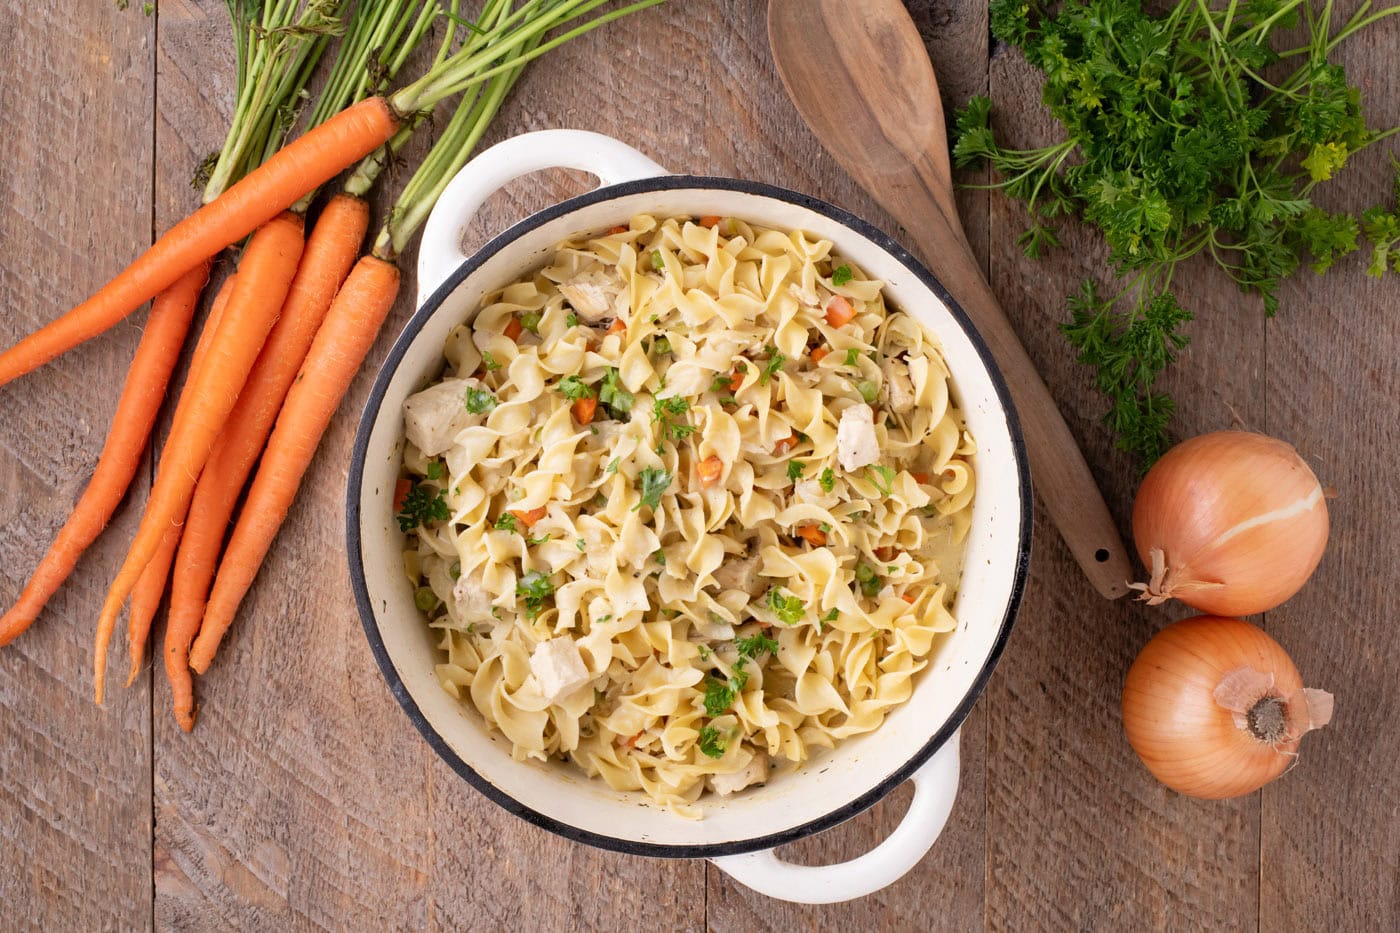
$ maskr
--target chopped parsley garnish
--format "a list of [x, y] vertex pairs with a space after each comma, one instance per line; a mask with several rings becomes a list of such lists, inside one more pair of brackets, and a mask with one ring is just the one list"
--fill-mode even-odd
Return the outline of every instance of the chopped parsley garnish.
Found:
[[502, 364], [498, 362], [490, 352], [482, 352], [482, 366], [487, 371], [494, 371], [500, 369]]
[[527, 536], [526, 541], [527, 545], [536, 546], [547, 542], [552, 539], [552, 534], [547, 532], [544, 536], [540, 537]]
[[727, 742], [721, 732], [712, 726], [707, 725], [700, 728], [698, 738], [699, 747], [702, 753], [709, 757], [716, 759], [723, 757], [726, 748]]
[[520, 316], [520, 320], [523, 328], [538, 336], [539, 332], [539, 328], [542, 318], [542, 314], [536, 311], [526, 313]]
[[445, 468], [442, 462], [437, 460], [433, 460], [428, 463], [426, 469], [426, 475], [429, 480], [439, 480], [444, 476]]
[[666, 566], [666, 556], [663, 549], [658, 548], [657, 550], [653, 552], [651, 556], [656, 562], [662, 566]]
[[823, 492], [829, 494], [833, 491], [834, 487], [835, 478], [833, 469], [828, 467], [823, 470], [819, 477], [819, 483]]
[[396, 516], [401, 531], [405, 532], [418, 527], [447, 520], [451, 515], [445, 499], [445, 491], [435, 491], [426, 486], [414, 483], [405, 497], [402, 508]]
[[825, 522], [821, 522], [818, 527], [820, 531], [827, 534], [831, 533], [833, 529], [829, 523]]
[[683, 419], [690, 409], [689, 403], [685, 398], [675, 396], [666, 398], [658, 398], [653, 401], [652, 422], [661, 424], [663, 434], [674, 442], [689, 436], [697, 430], [696, 426], [677, 419]]
[[512, 533], [517, 532], [517, 521], [515, 516], [508, 512], [501, 515], [494, 523], [494, 528]]
[[576, 539], [576, 548], [581, 552], [586, 550], [586, 542], [584, 538], [580, 538]]
[[787, 475], [790, 481], [795, 483], [802, 478], [805, 467], [801, 462], [794, 460], [789, 462], [787, 469]]
[[635, 405], [635, 396], [622, 385], [617, 368], [613, 367], [608, 370], [599, 389], [599, 400], [612, 414], [616, 418], [631, 411]]
[[[713, 718], [721, 715], [730, 708], [737, 692], [742, 689], [742, 685], [733, 680], [726, 682], [711, 676], [707, 681], [704, 702], [707, 715]], [[743, 672], [736, 671], [736, 675]], [[745, 681], [748, 675], [744, 675]]]
[[583, 398], [591, 398], [594, 394], [594, 390], [583, 382], [581, 378], [575, 375], [570, 375], [561, 380], [556, 388], [570, 401], [577, 401]]
[[839, 618], [839, 610], [832, 608], [826, 615], [822, 617], [822, 622], [827, 623], [836, 622]]
[[831, 278], [832, 284], [838, 287], [843, 286], [849, 282], [853, 277], [853, 273], [851, 269], [848, 265], [842, 264], [833, 271]]
[[892, 485], [897, 473], [893, 468], [883, 465], [868, 466], [868, 477], [884, 497], [892, 494]]
[[774, 587], [769, 591], [766, 602], [767, 607], [786, 625], [793, 625], [802, 620], [805, 613], [805, 607], [803, 603], [798, 597], [790, 595], [784, 596], [780, 588]]
[[703, 644], [697, 646], [699, 653], [699, 657], [702, 662], [708, 662], [713, 653], [709, 647]]
[[848, 367], [857, 367], [860, 355], [858, 348], [851, 348], [846, 351], [844, 364]]
[[575, 328], [579, 326], [580, 321], [576, 313], [571, 311], [566, 316], [566, 325], [570, 328]]
[[720, 392], [728, 392], [733, 376], [730, 374], [720, 373], [715, 376], [710, 387], [711, 391]]
[[545, 600], [554, 594], [554, 587], [548, 576], [540, 571], [530, 571], [518, 580], [516, 586], [516, 595], [524, 597], [528, 617], [532, 619], [537, 616]]
[[650, 258], [651, 266], [654, 271], [663, 272], [666, 268], [663, 253], [658, 249], [651, 251]]
[[734, 643], [741, 658], [752, 658], [764, 652], [774, 656], [779, 648], [778, 641], [761, 633], [753, 636], [736, 639]]
[[499, 405], [498, 399], [489, 390], [472, 388], [465, 393], [464, 402], [467, 411], [473, 414], [481, 414], [489, 412]]
[[766, 385], [771, 378], [781, 371], [787, 360], [786, 356], [772, 346], [768, 346], [766, 350], [769, 355], [769, 359], [760, 376], [760, 384]]
[[620, 457], [613, 459], [606, 468], [605, 472], [611, 475], [617, 473], [620, 465]]
[[633, 507], [632, 511], [636, 511], [645, 505], [654, 509], [658, 507], [662, 495], [670, 485], [673, 478], [670, 472], [665, 469], [648, 467], [641, 470], [637, 478], [637, 487], [641, 496], [640, 501]]

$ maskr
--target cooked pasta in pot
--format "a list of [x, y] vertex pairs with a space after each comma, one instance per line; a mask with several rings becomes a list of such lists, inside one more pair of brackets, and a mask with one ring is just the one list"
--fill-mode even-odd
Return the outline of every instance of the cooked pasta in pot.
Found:
[[698, 816], [702, 793], [732, 794], [849, 737], [877, 729], [890, 709], [906, 701], [940, 634], [955, 627], [952, 607], [974, 491], [973, 442], [949, 393], [949, 376], [935, 336], [882, 298], [882, 284], [834, 253], [831, 242], [727, 219], [639, 217], [605, 234], [563, 242], [542, 269], [487, 296], [478, 314], [446, 340], [446, 374], [405, 402], [405, 474], [395, 508], [409, 541], [404, 563], [428, 622], [440, 635], [439, 681], [509, 739], [518, 758], [564, 758], [618, 790], [638, 790], [684, 816]]

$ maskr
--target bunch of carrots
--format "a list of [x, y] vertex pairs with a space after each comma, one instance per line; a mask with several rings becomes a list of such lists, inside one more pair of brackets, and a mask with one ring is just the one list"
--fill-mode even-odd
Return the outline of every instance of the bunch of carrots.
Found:
[[[193, 674], [207, 671], [291, 506], [320, 440], [399, 293], [398, 257], [479, 141], [527, 62], [587, 31], [664, 0], [644, 0], [587, 18], [609, 0], [485, 0], [473, 21], [462, 18], [457, 0], [361, 0], [349, 14], [347, 0], [227, 0], [234, 26], [239, 84], [235, 114], [225, 146], [210, 168], [204, 205], [176, 225], [94, 296], [0, 354], [0, 385], [9, 382], [115, 325], [149, 300], [152, 309], [92, 481], [14, 606], [0, 620], [0, 646], [26, 630], [107, 523], [134, 476], [215, 257], [246, 238], [240, 259], [213, 301], [196, 346], [142, 520], [100, 612], [95, 636], [94, 691], [102, 703], [107, 651], [121, 610], [129, 602], [130, 684], [141, 668], [152, 622], [169, 582], [170, 599], [163, 654], [176, 718], [187, 731], [195, 722]], [[360, 255], [371, 216], [364, 197], [428, 113], [451, 98], [460, 98], [440, 137], [401, 192], [366, 256]], [[329, 78], [301, 136], [283, 146], [321, 53], [340, 38]], [[385, 92], [416, 47], [441, 23], [439, 51], [421, 77], [388, 96]], [[327, 200], [308, 236], [304, 220], [321, 187], [353, 167], [341, 189]], [[232, 515], [246, 485], [246, 498], [236, 523]]]

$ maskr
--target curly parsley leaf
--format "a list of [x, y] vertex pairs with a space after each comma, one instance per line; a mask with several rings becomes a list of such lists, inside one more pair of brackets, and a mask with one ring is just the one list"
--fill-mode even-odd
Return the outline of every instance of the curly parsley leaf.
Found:
[[727, 746], [727, 741], [724, 735], [715, 727], [707, 725], [700, 728], [698, 732], [698, 745], [702, 753], [711, 758], [716, 759], [723, 757]]
[[512, 533], [517, 533], [517, 519], [513, 514], [506, 512], [501, 515], [494, 523], [494, 528]]
[[648, 467], [641, 470], [637, 477], [637, 488], [641, 497], [639, 502], [633, 506], [632, 511], [637, 511], [643, 506], [647, 506], [653, 509], [659, 507], [661, 496], [671, 484], [673, 478], [671, 473], [664, 469]]
[[769, 358], [760, 375], [760, 385], [766, 385], [772, 377], [782, 370], [787, 361], [787, 357], [771, 345], [765, 348]]
[[490, 412], [498, 406], [499, 402], [496, 396], [488, 390], [473, 388], [466, 390], [464, 401], [467, 411], [473, 414], [482, 414]]
[[693, 434], [698, 428], [684, 421], [684, 417], [690, 410], [689, 402], [685, 398], [674, 396], [665, 398], [656, 398], [653, 403], [652, 422], [661, 424], [663, 435], [673, 441], [678, 441]]
[[577, 401], [584, 398], [592, 398], [595, 393], [593, 388], [584, 383], [581, 378], [576, 375], [571, 375], [562, 379], [556, 387], [568, 401]]
[[769, 590], [766, 601], [767, 608], [781, 621], [787, 625], [794, 625], [801, 621], [805, 614], [805, 606], [799, 598], [792, 595], [784, 595], [780, 588], [775, 587]]
[[450, 512], [445, 499], [445, 491], [420, 484], [414, 484], [405, 496], [403, 504], [396, 517], [401, 531], [405, 532], [418, 527], [444, 521], [450, 518]]
[[761, 634], [757, 634], [752, 636], [737, 638], [734, 642], [740, 658], [753, 658], [765, 653], [775, 655], [779, 648], [778, 642], [771, 637]]
[[843, 286], [853, 279], [853, 273], [849, 265], [842, 264], [832, 272], [831, 279], [833, 285], [839, 287]]
[[834, 470], [828, 467], [823, 470], [819, 477], [819, 483], [821, 488], [824, 493], [829, 494], [833, 491], [835, 480]]
[[554, 594], [554, 586], [547, 575], [539, 571], [530, 571], [522, 576], [516, 583], [516, 595], [524, 598], [528, 617], [532, 619], [537, 616], [543, 605], [544, 601]]

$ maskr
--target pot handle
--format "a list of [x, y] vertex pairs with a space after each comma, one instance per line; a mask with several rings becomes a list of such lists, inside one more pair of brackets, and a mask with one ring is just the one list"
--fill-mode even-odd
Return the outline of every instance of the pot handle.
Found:
[[911, 777], [915, 789], [913, 799], [901, 823], [890, 836], [872, 850], [848, 862], [824, 866], [802, 866], [782, 861], [773, 849], [711, 859], [716, 866], [743, 885], [770, 897], [798, 903], [819, 904], [842, 902], [871, 894], [895, 882], [915, 866], [936, 842], [950, 816], [959, 783], [959, 733], [955, 732], [938, 752]]
[[578, 169], [597, 176], [601, 187], [635, 179], [669, 174], [664, 168], [635, 149], [611, 137], [591, 131], [557, 129], [525, 133], [502, 141], [479, 154], [460, 169], [443, 191], [426, 222], [421, 240], [417, 269], [419, 307], [467, 257], [460, 246], [468, 224], [487, 198], [513, 179], [537, 171], [553, 168]]

